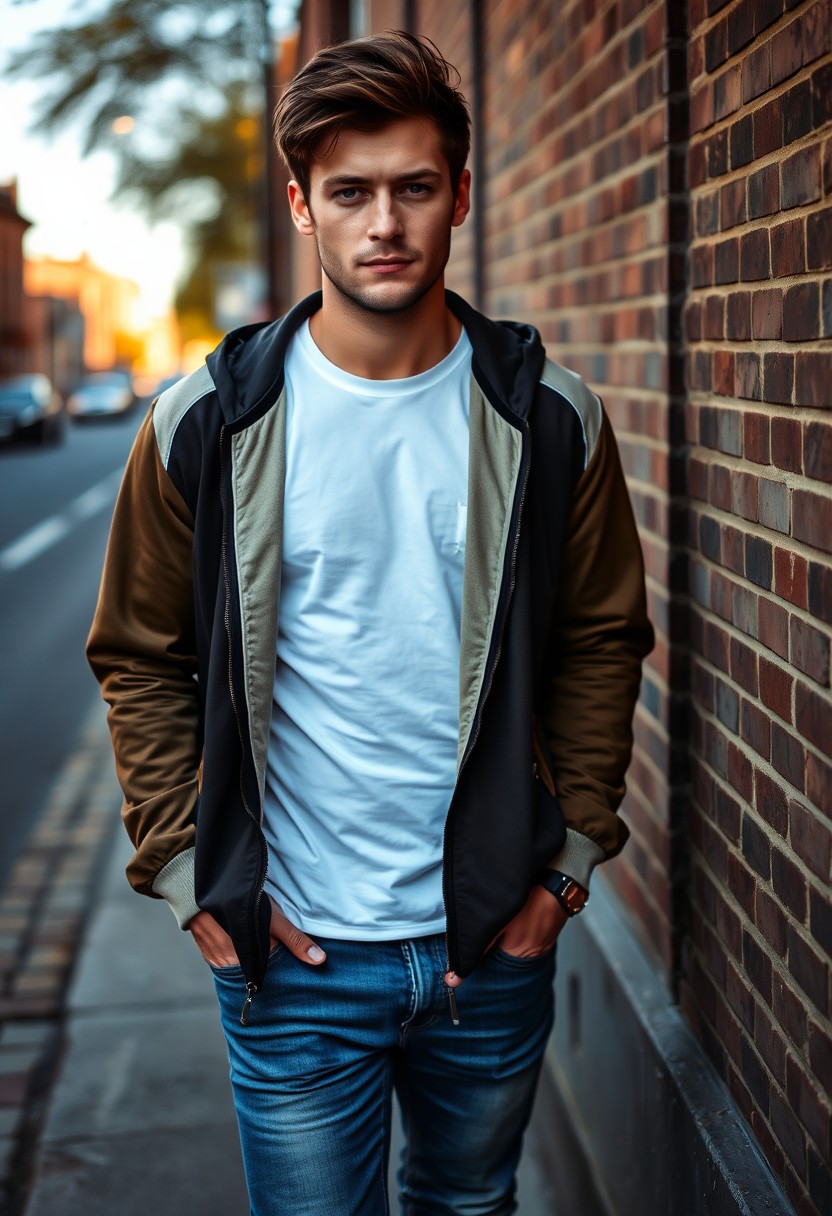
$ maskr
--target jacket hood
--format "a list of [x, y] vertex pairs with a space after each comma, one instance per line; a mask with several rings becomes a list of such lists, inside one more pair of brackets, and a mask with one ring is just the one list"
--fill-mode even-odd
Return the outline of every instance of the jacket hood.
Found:
[[[224, 421], [230, 426], [252, 423], [276, 401], [283, 387], [285, 354], [292, 336], [304, 321], [322, 306], [322, 293], [318, 291], [305, 298], [283, 317], [274, 322], [253, 324], [231, 331], [205, 361], [217, 390]], [[490, 320], [452, 291], [446, 291], [446, 304], [463, 324], [473, 347], [473, 374], [493, 405], [515, 425], [528, 416], [545, 358], [545, 353], [537, 330], [529, 324]]]

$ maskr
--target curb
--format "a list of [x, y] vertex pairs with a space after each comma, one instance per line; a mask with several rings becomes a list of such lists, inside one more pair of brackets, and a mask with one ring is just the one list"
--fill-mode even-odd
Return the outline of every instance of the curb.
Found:
[[102, 872], [104, 856], [115, 835], [120, 797], [113, 769], [112, 753], [102, 705], [96, 703], [86, 718], [71, 757], [54, 782], [37, 827], [13, 869], [0, 898], [0, 1202], [4, 1216], [17, 1216], [25, 1203], [39, 1132], [63, 1049], [66, 994]]

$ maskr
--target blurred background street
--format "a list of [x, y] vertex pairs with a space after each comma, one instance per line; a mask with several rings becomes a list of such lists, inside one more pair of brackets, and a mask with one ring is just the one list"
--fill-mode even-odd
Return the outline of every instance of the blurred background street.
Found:
[[49, 789], [78, 741], [79, 727], [101, 696], [84, 658], [84, 645], [95, 603], [111, 514], [125, 460], [144, 406], [115, 421], [86, 423], [68, 430], [64, 445], [43, 450], [30, 443], [0, 448], [0, 664], [4, 673], [0, 703], [0, 768], [3, 774], [3, 821], [0, 887], [5, 883], [38, 818]]

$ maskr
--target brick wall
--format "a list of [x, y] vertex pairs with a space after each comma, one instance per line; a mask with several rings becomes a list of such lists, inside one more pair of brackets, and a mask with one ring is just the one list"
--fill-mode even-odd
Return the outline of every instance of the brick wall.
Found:
[[829, 898], [832, 804], [830, 662], [832, 619], [832, 342], [832, 61], [832, 6], [828, 1], [801, 3], [696, 0], [689, 9], [691, 248], [689, 301], [686, 309], [693, 681], [692, 934], [682, 1004], [799, 1211], [832, 1211], [829, 1093], [832, 1087], [829, 968], [832, 922]]
[[674, 782], [685, 774], [674, 773], [670, 731], [674, 628], [678, 627], [671, 597], [672, 534], [671, 483], [674, 402], [671, 398], [668, 335], [671, 317], [668, 287], [673, 161], [665, 136], [668, 120], [664, 5], [619, 0], [605, 5], [493, 2], [486, 5], [484, 119], [486, 133], [485, 308], [490, 314], [531, 318], [539, 327], [552, 357], [579, 372], [601, 394], [615, 427], [645, 554], [650, 611], [656, 630], [656, 647], [647, 664], [642, 697], [635, 723], [636, 745], [624, 812], [632, 835], [626, 850], [606, 874], [632, 910], [646, 943], [668, 973], [673, 963]]

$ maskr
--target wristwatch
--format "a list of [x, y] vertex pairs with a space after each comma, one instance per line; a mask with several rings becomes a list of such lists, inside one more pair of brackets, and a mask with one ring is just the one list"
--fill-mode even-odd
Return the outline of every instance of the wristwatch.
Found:
[[582, 911], [588, 901], [589, 895], [588, 891], [573, 879], [557, 870], [547, 869], [538, 882], [554, 895], [567, 915], [571, 917]]

